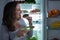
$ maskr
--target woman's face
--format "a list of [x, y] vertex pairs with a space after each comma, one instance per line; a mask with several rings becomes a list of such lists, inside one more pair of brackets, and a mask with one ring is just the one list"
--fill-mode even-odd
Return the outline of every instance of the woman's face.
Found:
[[16, 18], [19, 19], [21, 18], [21, 14], [22, 10], [21, 12], [20, 8], [18, 4], [16, 7]]

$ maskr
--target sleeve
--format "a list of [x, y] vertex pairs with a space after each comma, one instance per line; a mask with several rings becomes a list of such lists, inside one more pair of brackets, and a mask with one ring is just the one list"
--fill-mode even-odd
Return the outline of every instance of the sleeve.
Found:
[[33, 33], [33, 30], [31, 30], [27, 33], [28, 37], [32, 37]]
[[4, 27], [6, 26], [2, 27], [4, 26], [0, 26], [0, 40], [9, 40], [9, 34], [6, 28]]

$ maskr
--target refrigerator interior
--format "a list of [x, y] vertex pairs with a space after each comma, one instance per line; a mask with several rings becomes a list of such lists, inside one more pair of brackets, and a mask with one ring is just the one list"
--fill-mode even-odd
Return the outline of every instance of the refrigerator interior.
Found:
[[[47, 23], [48, 27], [48, 40], [50, 40], [56, 38], [60, 40], [60, 27], [59, 29], [60, 26], [55, 28], [52, 28], [50, 25], [54, 22], [59, 21], [60, 23], [59, 19], [60, 21], [60, 15], [57, 16], [49, 18], [48, 16], [48, 25]], [[48, 0], [47, 11], [50, 11], [54, 9], [55, 11], [56, 9], [60, 11], [60, 7], [59, 3], [60, 5], [60, 0]], [[58, 14], [59, 14], [59, 13], [58, 12]], [[52, 15], [51, 14], [51, 16], [52, 16]], [[58, 26], [58, 25], [57, 24], [57, 26]], [[55, 26], [54, 25], [54, 27], [55, 27]]]
[[[43, 40], [43, 27], [44, 29], [43, 24], [43, 6], [42, 2], [44, 1], [40, 0], [40, 1], [39, 5], [38, 3], [34, 4], [18, 4], [20, 5], [20, 9], [23, 10], [28, 11], [26, 12], [22, 12], [21, 16], [22, 15], [23, 17], [23, 14], [29, 14], [30, 17], [32, 17], [32, 25], [34, 26], [33, 31], [33, 36], [31, 37], [34, 37], [38, 40]], [[32, 12], [30, 11], [35, 9], [39, 9], [41, 11], [37, 12], [31, 13]]]

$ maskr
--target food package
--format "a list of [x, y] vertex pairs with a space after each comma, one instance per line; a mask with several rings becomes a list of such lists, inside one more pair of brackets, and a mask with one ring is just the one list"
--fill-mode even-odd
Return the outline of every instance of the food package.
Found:
[[56, 9], [52, 9], [51, 11], [48, 11], [48, 17], [56, 17], [60, 15], [60, 10]]

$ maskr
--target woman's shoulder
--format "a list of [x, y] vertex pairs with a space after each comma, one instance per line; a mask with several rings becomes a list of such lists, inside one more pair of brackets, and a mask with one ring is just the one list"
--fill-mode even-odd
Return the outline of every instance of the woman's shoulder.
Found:
[[5, 30], [6, 26], [2, 24], [1, 23], [0, 28], [4, 28]]
[[0, 30], [3, 30], [8, 31], [8, 27], [7, 29], [6, 25], [1, 24], [0, 26]]
[[6, 26], [1, 24], [0, 27], [0, 39], [5, 40], [9, 40], [9, 34], [7, 29]]

